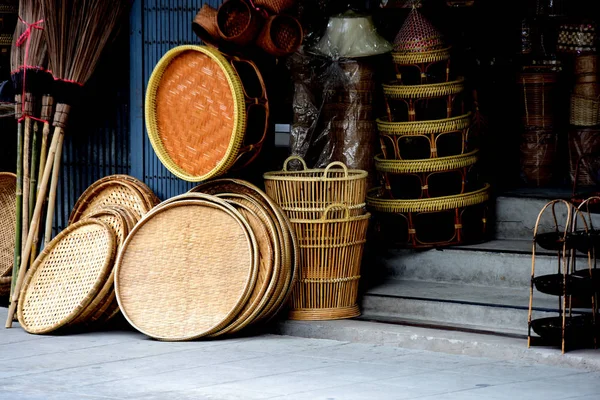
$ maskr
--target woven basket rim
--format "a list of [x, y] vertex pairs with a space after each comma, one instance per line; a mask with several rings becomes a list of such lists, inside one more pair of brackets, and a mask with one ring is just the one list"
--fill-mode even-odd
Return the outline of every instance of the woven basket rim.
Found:
[[390, 122], [379, 118], [376, 120], [379, 131], [384, 134], [414, 136], [426, 134], [435, 134], [446, 133], [463, 130], [469, 128], [471, 123], [472, 112], [465, 113], [467, 114], [454, 117], [436, 120], [417, 121], [407, 122]]
[[392, 54], [393, 60], [395, 64], [404, 66], [422, 63], [431, 63], [443, 61], [450, 59], [450, 54], [451, 46], [449, 46], [441, 49], [431, 50], [423, 52], [405, 52], [393, 51]]
[[[271, 171], [263, 174], [263, 178], [266, 180], [289, 181], [304, 182], [337, 182], [357, 180], [367, 178], [368, 172], [364, 170], [348, 169], [342, 162], [332, 162], [326, 167], [321, 169], [317, 168], [310, 169], [306, 168], [306, 164], [302, 158], [298, 156], [289, 156], [284, 162], [284, 169], [277, 171]], [[287, 171], [286, 168], [288, 163], [293, 160], [297, 160], [301, 162], [304, 168], [303, 170], [295, 171]], [[343, 167], [340, 169], [337, 168], [332, 171], [339, 172], [344, 172], [346, 176], [338, 177], [326, 177], [325, 172], [333, 170], [331, 168], [337, 166]], [[320, 177], [309, 176], [305, 177], [297, 175], [304, 175], [319, 174], [319, 173], [324, 175]]]
[[[243, 143], [246, 126], [246, 112], [243, 85], [240, 78], [235, 70], [222, 53], [215, 49], [206, 46], [192, 45], [182, 45], [169, 50], [159, 61], [153, 71], [148, 84], [145, 101], [145, 118], [148, 135], [152, 146], [157, 156], [164, 166], [178, 178], [191, 182], [197, 182], [204, 181], [217, 176], [225, 172], [235, 163], [239, 151]], [[163, 75], [173, 59], [188, 51], [199, 52], [207, 56], [222, 69], [232, 93], [234, 110], [233, 115], [233, 130], [228, 147], [223, 157], [212, 170], [202, 175], [194, 175], [190, 174], [176, 164], [167, 153], [159, 137], [156, 109], [156, 96]]]
[[[116, 238], [111, 228], [105, 222], [95, 219], [85, 219], [70, 225], [57, 235], [43, 250], [38, 256], [32, 266], [27, 273], [19, 296], [18, 307], [18, 318], [21, 325], [27, 332], [39, 334], [48, 333], [70, 324], [78, 317], [93, 300], [102, 288], [113, 266], [116, 253]], [[23, 314], [23, 306], [29, 286], [39, 268], [41, 268], [46, 258], [63, 239], [73, 232], [86, 225], [97, 225], [102, 227], [107, 235], [109, 252], [106, 258], [99, 277], [86, 296], [72, 312], [62, 320], [51, 326], [41, 327], [36, 328], [28, 326], [24, 321]]]
[[478, 161], [479, 155], [479, 149], [474, 150], [464, 154], [451, 156], [425, 159], [407, 160], [396, 160], [383, 158], [381, 153], [375, 156], [375, 166], [378, 171], [392, 173], [420, 173], [443, 172], [461, 169], [473, 165]]
[[[179, 341], [194, 340], [209, 335], [218, 331], [229, 324], [237, 315], [246, 303], [250, 296], [255, 283], [258, 272], [258, 254], [256, 240], [252, 231], [244, 219], [239, 212], [228, 205], [224, 207], [225, 202], [219, 199], [213, 199], [209, 200], [196, 198], [196, 199], [174, 201], [168, 204], [157, 207], [143, 217], [129, 234], [119, 254], [115, 263], [115, 292], [119, 308], [127, 321], [136, 329], [142, 333], [157, 340], [172, 341]], [[146, 331], [133, 322], [127, 314], [127, 308], [124, 306], [119, 282], [119, 278], [122, 265], [127, 250], [136, 234], [144, 227], [146, 223], [157, 215], [178, 207], [184, 207], [186, 206], [201, 206], [219, 209], [227, 214], [238, 223], [246, 235], [252, 253], [252, 264], [246, 281], [245, 288], [237, 300], [236, 304], [224, 318], [216, 324], [202, 332], [184, 337], [169, 337], [162, 335], [156, 335]]]
[[367, 205], [376, 211], [392, 213], [415, 212], [432, 212], [450, 210], [480, 204], [490, 199], [490, 185], [486, 183], [482, 189], [462, 194], [423, 199], [410, 199], [406, 200], [390, 199], [382, 199], [376, 196], [381, 188], [377, 188], [371, 189], [367, 195]]
[[464, 88], [465, 77], [461, 77], [453, 81], [438, 83], [418, 85], [385, 84], [382, 85], [384, 93], [387, 97], [397, 99], [410, 98], [417, 99], [443, 97], [444, 96], [456, 94], [462, 92]]

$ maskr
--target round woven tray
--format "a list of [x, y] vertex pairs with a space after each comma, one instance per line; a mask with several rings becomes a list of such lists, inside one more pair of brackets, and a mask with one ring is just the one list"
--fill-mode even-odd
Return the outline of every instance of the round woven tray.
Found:
[[4, 172], [0, 174], [0, 284], [10, 282], [10, 276], [14, 262], [15, 235], [16, 219], [16, 175]]
[[159, 159], [173, 174], [182, 179], [195, 182], [206, 180], [226, 172], [235, 162], [244, 140], [247, 120], [247, 115], [243, 84], [238, 74], [226, 58], [219, 51], [203, 46], [180, 46], [171, 50], [164, 55], [155, 68], [150, 79], [146, 96], [145, 110], [146, 123], [151, 143]]
[[143, 333], [156, 339], [177, 341], [196, 339], [219, 331], [232, 321], [246, 304], [254, 288], [258, 272], [258, 254], [256, 240], [250, 228], [239, 213], [231, 206], [195, 199], [176, 201], [155, 209], [136, 225], [126, 241], [116, 263], [115, 286], [118, 303], [123, 314], [134, 327]]
[[40, 334], [52, 332], [72, 322], [92, 301], [103, 287], [112, 268], [116, 249], [116, 243], [113, 231], [106, 223], [92, 219], [87, 219], [69, 226], [52, 240], [38, 257], [26, 276], [18, 303], [18, 318], [21, 325], [27, 332]]
[[123, 174], [104, 178], [94, 183], [84, 191], [77, 201], [73, 209], [69, 218], [69, 223], [73, 223], [93, 213], [97, 210], [105, 207], [115, 205], [124, 207], [132, 210], [140, 218], [160, 202], [147, 186], [131, 177], [124, 178]]
[[434, 50], [422, 52], [392, 52], [393, 62], [398, 65], [410, 65], [431, 63], [444, 61], [450, 59], [450, 47], [442, 49]]
[[473, 165], [477, 162], [479, 150], [477, 150], [461, 155], [435, 158], [419, 160], [392, 160], [384, 159], [382, 155], [375, 156], [375, 166], [378, 171], [382, 172], [402, 174], [405, 173], [423, 173], [448, 171], [466, 167]]
[[375, 211], [393, 213], [418, 212], [433, 212], [465, 207], [486, 202], [490, 197], [490, 184], [485, 184], [483, 188], [475, 191], [457, 195], [445, 196], [433, 198], [400, 200], [401, 199], [385, 199], [380, 197], [381, 188], [375, 188], [369, 191], [367, 198], [367, 204], [369, 208]]
[[454, 81], [441, 83], [420, 85], [414, 85], [384, 84], [382, 85], [384, 93], [388, 98], [395, 99], [424, 99], [442, 97], [457, 94], [463, 92], [464, 88], [464, 78], [459, 79]]
[[408, 136], [438, 134], [464, 130], [470, 127], [472, 117], [470, 112], [461, 116], [444, 119], [427, 121], [405, 122], [390, 122], [377, 119], [377, 125], [380, 133], [390, 135], [404, 135]]
[[273, 317], [284, 307], [288, 300], [297, 277], [299, 261], [299, 254], [297, 251], [297, 240], [289, 220], [285, 215], [282, 209], [265, 193], [255, 186], [245, 181], [233, 179], [218, 179], [198, 185], [189, 192], [200, 192], [214, 195], [225, 194], [244, 194], [263, 206], [276, 222], [282, 248], [282, 285], [281, 290], [278, 290], [278, 296], [272, 299], [267, 306], [265, 310], [257, 320], [267, 320]]

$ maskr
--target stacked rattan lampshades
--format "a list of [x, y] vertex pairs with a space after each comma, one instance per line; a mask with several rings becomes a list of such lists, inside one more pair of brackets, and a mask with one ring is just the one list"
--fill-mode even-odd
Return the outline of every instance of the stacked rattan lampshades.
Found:
[[14, 262], [15, 232], [16, 220], [16, 177], [13, 173], [1, 172], [0, 175], [0, 296], [8, 295], [10, 291], [12, 270]]
[[98, 326], [111, 320], [119, 313], [114, 286], [114, 267], [117, 256], [127, 237], [141, 217], [158, 204], [158, 199], [146, 185], [132, 177], [124, 175], [113, 175], [95, 182], [81, 195], [72, 212], [69, 226], [47, 245], [27, 273], [18, 304], [18, 316], [21, 326], [28, 332], [41, 334], [79, 326]]
[[[348, 318], [360, 315], [357, 300], [362, 256], [370, 214], [365, 212], [365, 199], [367, 183], [367, 172], [363, 170], [349, 170], [342, 162], [333, 162], [324, 169], [308, 169], [303, 159], [293, 156], [285, 160], [283, 171], [269, 172], [264, 175], [267, 192], [289, 217], [298, 240], [299, 262], [299, 275], [291, 295], [289, 318], [299, 320], [323, 320]], [[288, 169], [294, 159], [300, 163], [302, 169], [296, 170]]]
[[244, 181], [228, 179], [210, 181], [194, 188], [190, 192], [165, 201], [144, 216], [127, 238], [116, 262], [115, 283], [117, 299], [123, 315], [139, 331], [156, 339], [170, 341], [181, 341], [232, 334], [257, 323], [268, 320], [283, 308], [296, 278], [297, 253], [295, 236], [283, 211], [261, 190]]
[[382, 85], [386, 101], [387, 117], [377, 121], [382, 153], [375, 157], [376, 168], [381, 175], [383, 186], [369, 191], [367, 198], [367, 206], [378, 215], [379, 228], [396, 243], [416, 248], [448, 245], [482, 240], [486, 232], [489, 185], [479, 182], [476, 166], [479, 154], [472, 126], [473, 115], [465, 109], [464, 79], [452, 76], [450, 68], [450, 48], [446, 47], [439, 32], [414, 7], [397, 36], [393, 60], [396, 72], [396, 81]]

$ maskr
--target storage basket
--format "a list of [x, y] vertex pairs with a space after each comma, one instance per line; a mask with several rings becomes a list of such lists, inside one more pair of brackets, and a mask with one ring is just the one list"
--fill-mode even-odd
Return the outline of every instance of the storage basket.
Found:
[[557, 77], [556, 73], [522, 73], [518, 79], [518, 83], [521, 87], [523, 95], [522, 99], [523, 123], [526, 127], [549, 127], [553, 125], [554, 121], [554, 93]]
[[[333, 162], [324, 169], [308, 169], [303, 159], [296, 156], [292, 156], [285, 160], [282, 171], [264, 173], [266, 192], [284, 211], [290, 218], [303, 219], [319, 219], [330, 204], [339, 203], [346, 205], [349, 209], [352, 216], [360, 215], [364, 212], [367, 179], [368, 173], [363, 170], [349, 170], [343, 163]], [[288, 164], [294, 160], [299, 160], [303, 168], [298, 171], [288, 171]]]
[[[358, 289], [362, 256], [370, 214], [351, 217], [349, 208], [342, 204], [332, 204], [326, 208], [320, 219], [291, 219], [297, 237], [300, 251], [300, 275], [292, 294], [289, 318], [297, 320], [323, 320], [348, 318], [360, 315], [357, 303]], [[333, 210], [343, 210], [343, 217], [336, 217]]]
[[10, 288], [10, 277], [14, 261], [16, 216], [16, 177], [13, 173], [2, 172], [0, 175], [0, 285], [7, 284]]
[[217, 10], [205, 2], [200, 10], [199, 10], [192, 23], [192, 28], [194, 32], [205, 44], [216, 46], [220, 40], [219, 31], [217, 24]]
[[588, 98], [577, 95], [571, 95], [570, 122], [571, 124], [577, 126], [594, 126], [600, 124], [600, 98]]
[[219, 33], [222, 39], [233, 43], [240, 46], [245, 46], [254, 41], [260, 31], [264, 21], [258, 10], [252, 7], [244, 0], [228, 0], [219, 7], [217, 15], [217, 25]]
[[293, 53], [300, 47], [303, 37], [303, 32], [301, 24], [296, 18], [286, 15], [276, 15], [268, 18], [263, 28], [256, 41], [256, 44], [268, 53], [277, 57], [285, 56]]

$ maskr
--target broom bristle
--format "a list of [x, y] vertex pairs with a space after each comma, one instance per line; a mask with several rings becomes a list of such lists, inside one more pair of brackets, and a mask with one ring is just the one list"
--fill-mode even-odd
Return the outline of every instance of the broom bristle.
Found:
[[83, 84], [89, 79], [94, 70], [102, 52], [113, 36], [117, 27], [122, 22], [122, 18], [129, 8], [130, 0], [42, 0], [43, 8], [43, 13], [46, 17], [44, 30], [48, 47], [49, 61], [55, 78], [76, 82]]
[[[30, 34], [28, 55], [25, 61], [26, 42], [20, 46], [16, 46], [16, 42], [27, 29], [27, 25], [19, 20], [17, 20], [16, 28], [13, 38], [13, 44], [11, 50], [11, 70], [14, 71], [26, 63], [28, 66], [45, 68], [47, 65], [47, 53], [45, 36], [42, 30], [38, 29], [32, 29]], [[19, 5], [19, 15], [22, 20], [30, 24], [34, 23], [43, 19], [43, 13], [41, 0], [20, 0]], [[44, 29], [44, 23], [39, 25]]]

